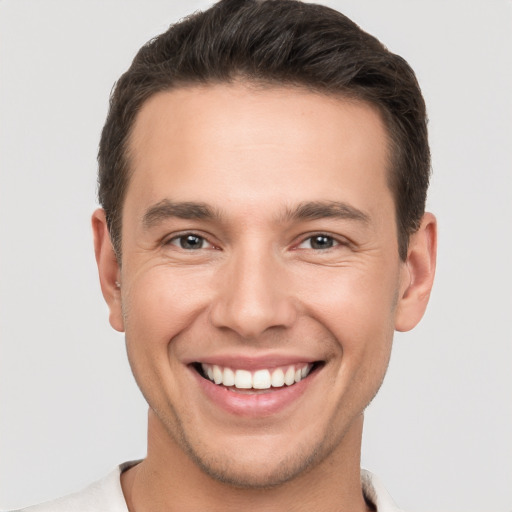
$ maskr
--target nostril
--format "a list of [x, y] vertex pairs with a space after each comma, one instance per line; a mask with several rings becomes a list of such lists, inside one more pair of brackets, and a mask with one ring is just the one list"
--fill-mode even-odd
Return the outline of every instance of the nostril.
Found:
[[270, 300], [264, 301], [258, 301], [253, 298], [252, 300], [240, 301], [236, 304], [232, 301], [221, 304], [217, 304], [212, 308], [210, 318], [213, 325], [218, 328], [231, 330], [237, 333], [244, 339], [254, 339], [270, 329], [283, 328], [289, 328], [294, 322], [297, 316], [296, 312], [292, 304], [285, 303], [285, 300], [278, 302]]

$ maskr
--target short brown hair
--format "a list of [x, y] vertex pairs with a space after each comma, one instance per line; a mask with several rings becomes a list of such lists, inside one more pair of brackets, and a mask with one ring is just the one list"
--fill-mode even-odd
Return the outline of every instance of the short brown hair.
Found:
[[130, 67], [120, 78], [111, 95], [109, 112], [101, 137], [98, 158], [99, 201], [105, 211], [111, 239], [118, 258], [121, 254], [121, 227], [122, 208], [130, 174], [127, 146], [136, 115], [145, 101], [158, 92], [188, 85], [229, 82], [239, 79], [266, 84], [297, 86], [324, 93], [362, 99], [379, 109], [388, 129], [391, 151], [391, 168], [388, 180], [395, 202], [400, 257], [405, 260], [410, 234], [418, 229], [424, 210], [430, 174], [430, 161], [425, 104], [414, 72], [404, 59], [388, 51], [377, 39], [363, 31], [344, 15], [328, 7], [291, 0], [222, 0], [204, 12], [198, 12], [171, 26], [166, 32], [151, 40], [139, 50]]

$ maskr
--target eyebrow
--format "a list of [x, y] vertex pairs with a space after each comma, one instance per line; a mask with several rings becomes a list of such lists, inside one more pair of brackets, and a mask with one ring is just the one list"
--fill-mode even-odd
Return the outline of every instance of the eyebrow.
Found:
[[178, 218], [188, 220], [209, 220], [220, 217], [219, 213], [215, 211], [205, 203], [199, 202], [174, 202], [167, 199], [164, 199], [146, 210], [142, 218], [143, 225], [147, 229], [151, 228], [163, 221], [170, 218]]
[[370, 216], [366, 213], [344, 202], [332, 201], [315, 201], [311, 202], [305, 202], [301, 203], [296, 207], [292, 209], [287, 209], [284, 216], [284, 220], [316, 220], [326, 218], [344, 219], [353, 220], [366, 224], [370, 223]]
[[[367, 224], [370, 220], [369, 215], [358, 209], [344, 202], [332, 201], [315, 201], [311, 202], [303, 202], [293, 208], [287, 208], [282, 216], [280, 216], [280, 221], [285, 221], [316, 220], [324, 218], [332, 218], [353, 220]], [[221, 215], [219, 211], [213, 209], [205, 203], [201, 202], [174, 202], [168, 199], [164, 199], [146, 210], [142, 218], [143, 225], [146, 229], [150, 229], [165, 220], [171, 218], [178, 218], [188, 220], [207, 220], [220, 219]]]

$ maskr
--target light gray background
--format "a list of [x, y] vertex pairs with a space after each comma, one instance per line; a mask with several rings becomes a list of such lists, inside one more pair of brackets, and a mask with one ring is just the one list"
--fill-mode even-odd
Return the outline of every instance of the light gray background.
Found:
[[[112, 83], [128, 65], [139, 46], [185, 14], [209, 4], [203, 1], [2, 0], [0, 8], [0, 508], [13, 508], [73, 491], [102, 476], [121, 461], [145, 456], [146, 407], [132, 379], [124, 354], [123, 337], [110, 329], [97, 281], [89, 219], [95, 204], [96, 149]], [[367, 413], [362, 464], [379, 475], [397, 502], [407, 511], [503, 511], [512, 509], [512, 241], [512, 4], [509, 0], [419, 1], [330, 0], [326, 3], [342, 11], [407, 59], [418, 74], [429, 108], [434, 175], [428, 208], [439, 218], [440, 240], [437, 280], [427, 315], [413, 332], [397, 336], [387, 381]]]

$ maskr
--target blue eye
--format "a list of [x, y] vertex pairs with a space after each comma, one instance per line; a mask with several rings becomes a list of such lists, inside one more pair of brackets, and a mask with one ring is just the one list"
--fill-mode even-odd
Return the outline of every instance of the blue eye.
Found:
[[203, 249], [208, 243], [203, 237], [193, 234], [185, 234], [172, 238], [168, 243], [189, 251]]
[[306, 238], [297, 248], [305, 249], [322, 250], [326, 250], [332, 248], [339, 243], [332, 237], [328, 235], [323, 234], [319, 234]]

